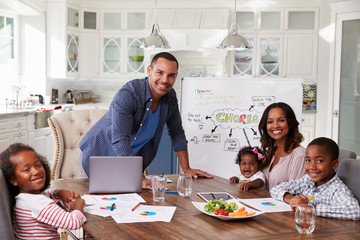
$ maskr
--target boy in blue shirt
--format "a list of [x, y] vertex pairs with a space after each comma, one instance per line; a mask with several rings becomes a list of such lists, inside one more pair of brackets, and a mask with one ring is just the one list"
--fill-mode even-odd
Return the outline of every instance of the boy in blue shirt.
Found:
[[310, 142], [306, 150], [305, 165], [305, 169], [306, 173], [303, 177], [299, 179], [281, 183], [271, 189], [271, 196], [275, 199], [288, 203], [294, 211], [299, 204], [306, 204], [315, 205], [317, 216], [328, 217], [356, 220], [360, 220], [360, 209], [358, 201], [354, 197], [352, 193], [344, 183], [339, 178], [334, 171], [338, 164], [339, 147], [332, 139], [321, 137]]

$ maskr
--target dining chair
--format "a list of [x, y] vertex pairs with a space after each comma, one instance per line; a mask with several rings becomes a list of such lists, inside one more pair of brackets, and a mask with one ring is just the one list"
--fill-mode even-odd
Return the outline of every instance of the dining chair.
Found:
[[339, 155], [338, 159], [339, 163], [344, 159], [350, 158], [351, 159], [356, 159], [357, 157], [356, 153], [352, 151], [343, 149], [339, 149]]
[[360, 160], [358, 159], [346, 158], [348, 159], [343, 159], [339, 164], [337, 168], [337, 174], [339, 177], [345, 184], [353, 193], [356, 199], [360, 202]]
[[62, 178], [68, 179], [69, 178], [81, 178], [82, 176], [79, 167], [80, 165], [78, 161], [79, 157], [79, 143], [85, 135], [90, 129], [107, 111], [107, 109], [101, 109], [82, 109], [58, 113], [51, 116], [48, 120], [49, 125], [54, 137], [55, 147], [54, 157], [51, 168], [51, 178], [56, 180]]
[[10, 240], [15, 239], [12, 228], [11, 214], [11, 210], [10, 191], [9, 193], [7, 182], [3, 173], [1, 169], [0, 170], [0, 239], [6, 239]]

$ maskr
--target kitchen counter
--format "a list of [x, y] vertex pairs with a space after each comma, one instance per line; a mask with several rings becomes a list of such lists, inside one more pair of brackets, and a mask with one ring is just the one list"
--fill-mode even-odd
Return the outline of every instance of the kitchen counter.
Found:
[[[0, 117], [11, 117], [20, 116], [35, 115], [36, 113], [40, 109], [47, 109], [60, 112], [65, 111], [71, 111], [74, 105], [75, 104], [56, 104], [52, 105], [39, 105], [30, 107], [22, 108], [14, 108], [16, 109], [10, 108], [0, 107]], [[61, 106], [62, 108], [58, 110], [53, 110], [53, 109], [58, 106]]]

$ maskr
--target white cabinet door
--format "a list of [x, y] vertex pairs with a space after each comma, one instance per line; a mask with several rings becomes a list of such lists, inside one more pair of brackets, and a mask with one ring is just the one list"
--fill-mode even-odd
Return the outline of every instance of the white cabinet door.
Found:
[[316, 33], [318, 32], [319, 10], [318, 8], [286, 8], [285, 13], [285, 31], [289, 33]]
[[80, 64], [80, 75], [84, 77], [97, 77], [99, 74], [99, 64], [100, 66], [99, 57], [99, 50], [100, 46], [99, 39], [99, 34], [97, 33], [84, 33], [81, 35], [80, 44], [81, 55]]
[[[157, 9], [157, 14], [156, 19], [162, 33], [162, 29], [171, 29], [173, 24], [175, 14], [175, 10], [173, 9]], [[149, 11], [147, 16], [146, 27], [148, 29], [152, 29], [152, 27], [155, 21], [155, 11]]]
[[53, 136], [51, 132], [50, 128], [40, 128], [42, 129], [37, 129], [28, 134], [30, 135], [32, 139], [30, 143], [30, 144], [35, 150], [38, 154], [45, 155], [50, 164], [53, 160], [54, 154], [54, 148], [55, 146]]
[[283, 34], [262, 34], [258, 36], [257, 43], [257, 57], [256, 61], [257, 67], [257, 77], [282, 77], [282, 67], [283, 38]]
[[305, 113], [303, 112], [302, 118], [301, 129], [301, 133], [302, 133], [304, 137], [304, 141], [301, 144], [302, 146], [306, 148], [309, 143], [315, 138], [315, 127], [316, 115], [313, 113]]
[[229, 26], [229, 9], [204, 9], [202, 13], [200, 28], [211, 29], [227, 29]]
[[173, 28], [178, 29], [195, 29], [199, 28], [200, 24], [201, 16], [201, 9], [177, 9], [176, 12], [174, 21]]
[[11, 143], [11, 138], [9, 133], [3, 133], [5, 134], [0, 134], [0, 152], [4, 151]]
[[317, 42], [318, 36], [314, 34], [285, 34], [284, 47], [284, 59], [283, 63], [284, 69], [284, 77], [290, 78], [294, 78], [299, 77], [309, 80], [316, 80], [317, 58]]

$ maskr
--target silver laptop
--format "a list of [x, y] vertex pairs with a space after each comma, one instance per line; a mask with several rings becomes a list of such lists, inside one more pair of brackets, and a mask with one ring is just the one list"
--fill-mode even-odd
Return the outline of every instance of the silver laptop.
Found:
[[91, 156], [89, 160], [89, 193], [118, 193], [137, 192], [141, 192], [142, 188], [143, 162], [143, 158], [140, 156]]

